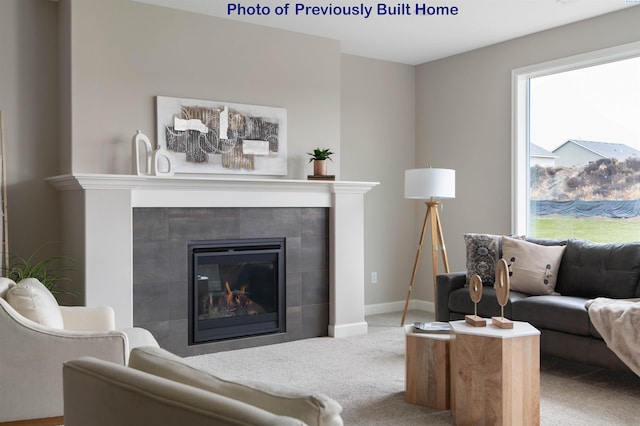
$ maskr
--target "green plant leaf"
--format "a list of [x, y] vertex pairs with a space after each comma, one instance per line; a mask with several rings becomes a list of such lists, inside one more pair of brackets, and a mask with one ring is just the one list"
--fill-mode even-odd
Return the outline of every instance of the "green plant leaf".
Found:
[[5, 276], [17, 282], [27, 278], [34, 278], [41, 282], [52, 294], [69, 294], [73, 295], [75, 293], [58, 288], [61, 281], [68, 281], [68, 278], [64, 276], [64, 273], [73, 270], [74, 261], [70, 256], [58, 255], [37, 260], [37, 255], [46, 244], [39, 247], [28, 257], [13, 255], [10, 258], [10, 265], [5, 268]]
[[315, 160], [327, 160], [327, 159], [332, 161], [331, 157], [334, 153], [328, 149], [315, 148], [313, 152], [314, 153], [308, 152], [306, 154], [311, 156], [309, 162], [311, 162]]

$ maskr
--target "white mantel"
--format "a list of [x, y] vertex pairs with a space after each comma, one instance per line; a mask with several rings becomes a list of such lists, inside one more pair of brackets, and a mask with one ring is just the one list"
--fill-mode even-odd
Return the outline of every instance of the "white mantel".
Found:
[[46, 180], [63, 193], [63, 232], [70, 241], [67, 246], [80, 247], [79, 258], [84, 260], [85, 302], [87, 306], [110, 305], [116, 310], [116, 323], [119, 328], [131, 327], [133, 322], [133, 302], [132, 209], [138, 207], [330, 207], [330, 313], [329, 336], [338, 337], [367, 333], [367, 324], [364, 319], [364, 195], [378, 182], [315, 181], [275, 179], [253, 179], [181, 175], [168, 177], [97, 174], [74, 174], [53, 177]]

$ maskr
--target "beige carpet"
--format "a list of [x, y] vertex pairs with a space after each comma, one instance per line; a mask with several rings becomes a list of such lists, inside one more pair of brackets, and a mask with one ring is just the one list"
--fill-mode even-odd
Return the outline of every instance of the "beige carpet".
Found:
[[[343, 418], [346, 425], [452, 425], [453, 421], [449, 411], [437, 411], [404, 402], [404, 333], [400, 325], [401, 313], [368, 316], [369, 331], [367, 335], [339, 339], [317, 338], [293, 342], [187, 358], [192, 365], [208, 369], [223, 377], [248, 379], [276, 383], [295, 388], [319, 391], [339, 401], [343, 407]], [[619, 373], [553, 358], [542, 358], [541, 363], [541, 425], [640, 425], [640, 378], [632, 374]], [[433, 320], [430, 314], [418, 311], [409, 311], [406, 322]]]

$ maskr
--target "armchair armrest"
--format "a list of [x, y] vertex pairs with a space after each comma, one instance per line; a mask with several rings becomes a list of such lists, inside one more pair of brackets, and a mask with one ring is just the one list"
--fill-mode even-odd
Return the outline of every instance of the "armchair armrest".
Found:
[[[154, 347], [158, 348], [159, 346], [154, 336], [147, 330], [143, 328], [139, 327], [132, 327], [119, 330], [127, 336], [128, 341], [129, 353], [133, 348], [144, 347]], [[127, 359], [127, 365], [128, 363], [128, 357]]]
[[115, 330], [115, 316], [113, 308], [105, 306], [97, 307], [71, 306], [59, 306], [62, 315], [65, 330], [84, 331], [111, 330]]
[[[65, 331], [70, 333], [77, 332], [91, 332], [88, 336], [115, 330], [115, 316], [113, 308], [105, 306], [100, 307], [60, 306], [61, 313], [62, 313]], [[129, 328], [118, 330], [121, 335], [124, 334], [128, 343], [125, 347], [125, 365], [128, 360], [129, 351], [134, 348], [142, 346], [149, 346], [158, 347], [158, 343], [153, 336], [147, 329], [136, 327]]]
[[441, 274], [437, 275], [436, 279], [437, 313], [436, 321], [450, 321], [449, 296], [452, 291], [463, 288], [466, 283], [466, 272], [454, 272], [456, 273]]

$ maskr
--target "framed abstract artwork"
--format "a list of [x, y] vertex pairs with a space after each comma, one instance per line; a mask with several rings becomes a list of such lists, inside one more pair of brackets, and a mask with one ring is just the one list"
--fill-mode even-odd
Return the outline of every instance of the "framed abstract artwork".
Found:
[[287, 116], [286, 109], [281, 108], [202, 100], [156, 96], [158, 145], [167, 149], [173, 162], [175, 173], [275, 175], [287, 175]]

